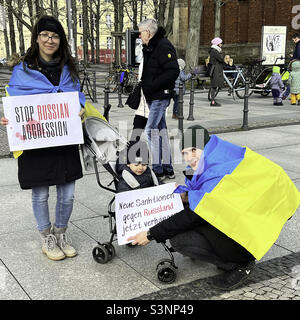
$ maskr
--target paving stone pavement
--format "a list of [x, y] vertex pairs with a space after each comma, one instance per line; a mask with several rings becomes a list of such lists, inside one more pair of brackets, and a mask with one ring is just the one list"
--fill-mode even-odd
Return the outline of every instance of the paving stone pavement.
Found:
[[[251, 277], [236, 289], [231, 291], [223, 291], [216, 289], [212, 286], [212, 282], [215, 276], [211, 276], [179, 285], [171, 286], [150, 293], [135, 297], [133, 300], [162, 300], [166, 301], [171, 300], [300, 300], [300, 252], [296, 252], [282, 247], [285, 254], [269, 260], [257, 263]], [[225, 106], [229, 121], [225, 121], [220, 114], [218, 115], [219, 110], [214, 110], [202, 106], [205, 99], [201, 97], [195, 99], [201, 106], [195, 109], [195, 117], [202, 119], [207, 118], [206, 125], [208, 129], [215, 130], [219, 132], [225, 132], [229, 130], [236, 130], [238, 122], [236, 112], [241, 113], [241, 101], [239, 106], [237, 106], [237, 101], [229, 100], [225, 92], [222, 102]], [[287, 125], [300, 122], [300, 112], [296, 109], [291, 109], [286, 103], [286, 109], [269, 107], [272, 103], [272, 98], [264, 99], [252, 97], [251, 103], [255, 109], [255, 119], [264, 118], [260, 126], [273, 125]], [[120, 119], [132, 116], [132, 111], [127, 108], [121, 109], [116, 108], [117, 100], [112, 100], [113, 105], [111, 115], [111, 123]], [[5, 129], [0, 127], [0, 164], [2, 158], [12, 157], [8, 147], [6, 133]], [[169, 115], [167, 119], [169, 128], [175, 128], [177, 123], [171, 120]], [[102, 101], [99, 101], [95, 106], [102, 112]], [[188, 115], [188, 104], [185, 102], [185, 115]], [[184, 119], [184, 127], [193, 124]], [[0, 100], [0, 116], [3, 115], [3, 111]], [[295, 172], [297, 182], [299, 179]], [[279, 243], [276, 247], [280, 249]], [[250, 106], [250, 113], [253, 111]]]
[[176, 287], [166, 289], [150, 294], [139, 297], [135, 300], [179, 300], [183, 299], [194, 300], [300, 300], [300, 253], [292, 253], [292, 254], [257, 264], [250, 278], [249, 278], [236, 289], [231, 291], [224, 291], [216, 289], [212, 286], [212, 282], [215, 276], [198, 280]]

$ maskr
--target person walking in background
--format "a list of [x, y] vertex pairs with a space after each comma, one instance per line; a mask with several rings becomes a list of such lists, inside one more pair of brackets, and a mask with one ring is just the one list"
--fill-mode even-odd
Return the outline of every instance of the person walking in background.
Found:
[[280, 74], [280, 67], [278, 66], [273, 66], [273, 72], [270, 80], [271, 90], [272, 88], [273, 104], [276, 105], [283, 105], [282, 100], [282, 94], [284, 89], [284, 85]]
[[[295, 33], [292, 37], [292, 39], [295, 44], [295, 48], [293, 53], [291, 57], [291, 61], [296, 60], [300, 60], [300, 33]], [[290, 92], [290, 86], [288, 83], [286, 90], [283, 95], [282, 99], [284, 100], [289, 96]]]
[[190, 79], [191, 79], [192, 75], [191, 73], [185, 73], [184, 69], [186, 65], [185, 61], [182, 59], [177, 59], [180, 71], [180, 73], [178, 77], [175, 82], [174, 94], [173, 101], [174, 99], [173, 112], [172, 119], [178, 119], [178, 110], [179, 94], [179, 85], [182, 84], [183, 84], [183, 94], [185, 94], [185, 82]]
[[298, 105], [300, 105], [300, 60], [296, 60], [291, 63], [291, 71], [290, 73], [288, 82], [290, 86], [291, 98], [291, 105], [296, 105], [296, 101], [298, 101]]
[[139, 30], [143, 45], [143, 55], [144, 59], [143, 66], [143, 70], [141, 79], [142, 83], [142, 90], [149, 107], [149, 115], [145, 130], [150, 147], [152, 158], [152, 167], [154, 172], [161, 181], [167, 177], [171, 179], [175, 177], [172, 165], [171, 152], [167, 131], [167, 127], [165, 114], [166, 110], [170, 103], [170, 100], [173, 96], [173, 92], [176, 80], [179, 74], [179, 69], [177, 61], [175, 49], [169, 40], [165, 38], [165, 31], [162, 27], [158, 27], [156, 20], [152, 19], [145, 19], [139, 25]]
[[[32, 189], [32, 206], [38, 229], [43, 241], [42, 250], [50, 260], [61, 260], [67, 257], [73, 257], [78, 254], [72, 245], [70, 239], [66, 232], [68, 224], [73, 208], [75, 181], [83, 176], [78, 145], [67, 145], [65, 146], [44, 148], [22, 151], [13, 154], [18, 160], [18, 177], [21, 189]], [[65, 32], [60, 22], [52, 16], [42, 16], [33, 27], [31, 38], [31, 46], [23, 57], [11, 64], [14, 65], [13, 73], [6, 91], [11, 96], [47, 93], [78, 91], [81, 105], [85, 106], [85, 97], [80, 91], [79, 78], [74, 60], [71, 54]], [[57, 199], [55, 214], [55, 224], [51, 226], [48, 203], [49, 187], [56, 185]], [[8, 119], [2, 117], [1, 125], [8, 125]]]
[[221, 46], [222, 48], [222, 39], [218, 37], [215, 37], [211, 42], [211, 47], [209, 51], [210, 60], [210, 64], [211, 64], [213, 69], [209, 76], [210, 76], [211, 84], [210, 83], [211, 89], [211, 101], [210, 106], [213, 107], [219, 107], [222, 105], [221, 104], [215, 101], [215, 97], [217, 90], [217, 88], [222, 88], [224, 83], [223, 68], [224, 63], [224, 59], [221, 53], [222, 51]]

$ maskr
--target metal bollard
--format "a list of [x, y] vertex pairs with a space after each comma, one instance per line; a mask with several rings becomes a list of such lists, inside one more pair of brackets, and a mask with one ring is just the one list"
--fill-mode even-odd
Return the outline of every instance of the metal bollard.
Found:
[[248, 106], [249, 88], [249, 83], [250, 83], [249, 79], [246, 79], [245, 82], [245, 90], [244, 103], [243, 116], [243, 120], [242, 129], [244, 130], [248, 130], [248, 113], [249, 111]]
[[109, 121], [109, 111], [111, 107], [111, 105], [109, 103], [109, 95], [110, 89], [109, 91], [109, 86], [106, 86], [104, 89], [104, 114], [103, 114], [107, 121]]
[[122, 103], [122, 90], [120, 82], [118, 85], [118, 108], [124, 108], [124, 105]]
[[94, 103], [97, 102], [96, 91], [96, 73], [97, 72], [93, 71], [93, 91], [92, 93], [93, 97], [93, 101]]
[[183, 118], [184, 120], [183, 111], [183, 84], [181, 83], [179, 83], [179, 91], [178, 108], [178, 128], [183, 134]]
[[187, 120], [192, 121], [194, 120], [193, 114], [194, 100], [194, 83], [195, 79], [194, 76], [192, 76], [191, 81], [190, 97], [189, 108], [189, 114]]

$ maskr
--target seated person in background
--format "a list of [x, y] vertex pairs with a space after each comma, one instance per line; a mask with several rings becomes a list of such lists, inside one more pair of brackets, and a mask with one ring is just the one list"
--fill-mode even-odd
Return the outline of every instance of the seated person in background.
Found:
[[148, 165], [149, 155], [148, 148], [146, 142], [140, 140], [137, 142], [130, 142], [128, 147], [121, 151], [118, 159], [116, 165], [116, 172], [119, 178], [119, 181], [117, 189], [117, 193], [137, 189], [150, 187], [158, 185], [158, 181], [155, 175]]
[[[237, 69], [233, 62], [233, 59], [229, 56], [231, 55], [225, 55], [224, 60], [224, 65], [223, 69], [226, 70], [235, 70]], [[236, 77], [236, 73], [234, 72], [235, 73], [231, 73], [230, 76]]]

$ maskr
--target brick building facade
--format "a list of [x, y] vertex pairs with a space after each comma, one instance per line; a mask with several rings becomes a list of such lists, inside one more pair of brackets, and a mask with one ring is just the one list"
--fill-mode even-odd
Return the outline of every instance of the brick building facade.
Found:
[[[224, 51], [240, 59], [251, 56], [256, 57], [260, 56], [261, 31], [263, 25], [276, 25], [287, 26], [287, 54], [292, 48], [292, 44], [290, 40], [293, 33], [300, 31], [300, 0], [224, 0], [221, 9], [221, 37], [224, 42]], [[188, 20], [190, 8], [190, 0], [178, 0], [176, 4], [173, 31], [174, 29], [172, 40], [178, 50], [179, 55], [183, 55], [186, 44], [188, 28]], [[200, 57], [205, 57], [211, 40], [214, 36], [214, 0], [203, 0], [203, 9], [201, 21], [200, 40]], [[295, 23], [292, 23], [293, 19]]]

